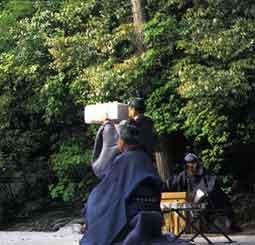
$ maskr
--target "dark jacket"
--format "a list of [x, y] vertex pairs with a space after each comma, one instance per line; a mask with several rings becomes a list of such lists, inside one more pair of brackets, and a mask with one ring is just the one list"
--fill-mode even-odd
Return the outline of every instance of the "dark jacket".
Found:
[[232, 216], [233, 211], [231, 209], [231, 205], [228, 197], [221, 188], [220, 184], [215, 174], [211, 173], [204, 168], [199, 164], [197, 173], [193, 176], [188, 176], [185, 170], [176, 175], [171, 176], [166, 182], [166, 187], [165, 191], [187, 192], [190, 199], [193, 200], [195, 194], [198, 189], [202, 190], [206, 195], [207, 201], [210, 208], [222, 209], [226, 210], [228, 216]]
[[173, 191], [184, 192], [182, 191], [188, 192], [189, 197], [190, 196], [194, 196], [195, 192], [199, 189], [200, 189], [206, 193], [210, 193], [214, 189], [216, 181], [216, 176], [212, 174], [210, 174], [201, 166], [199, 166], [197, 172], [193, 176], [189, 176], [185, 170], [176, 175], [171, 176], [166, 182], [168, 190]]
[[155, 148], [157, 141], [156, 133], [155, 132], [152, 119], [142, 114], [135, 119], [136, 124], [138, 127], [140, 131], [140, 137], [139, 135], [140, 140], [140, 144], [141, 146], [145, 151], [148, 154], [152, 157], [155, 150]]

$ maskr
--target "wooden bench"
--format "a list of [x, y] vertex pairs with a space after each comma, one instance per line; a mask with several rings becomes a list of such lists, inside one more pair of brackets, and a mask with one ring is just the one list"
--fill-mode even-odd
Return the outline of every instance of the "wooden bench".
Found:
[[[163, 227], [163, 231], [171, 232], [177, 235], [185, 226], [186, 224], [184, 220], [180, 217], [179, 217], [177, 213], [173, 212], [168, 213], [164, 214], [164, 219], [165, 223]], [[177, 205], [176, 206], [181, 203], [186, 203], [187, 201], [187, 193], [185, 192], [164, 192], [162, 193], [161, 194], [161, 209], [164, 210], [164, 206], [168, 206], [169, 204], [173, 205]]]

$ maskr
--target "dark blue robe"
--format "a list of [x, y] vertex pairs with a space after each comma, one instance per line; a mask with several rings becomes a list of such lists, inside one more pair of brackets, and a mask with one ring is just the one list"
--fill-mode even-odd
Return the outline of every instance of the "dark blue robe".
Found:
[[[93, 190], [90, 194], [88, 199], [86, 213], [86, 223], [88, 228], [80, 243], [82, 245], [111, 245], [116, 237], [127, 224], [126, 206], [126, 202], [131, 194], [142, 181], [149, 179], [155, 184], [161, 186], [161, 181], [155, 169], [149, 156], [145, 153], [141, 151], [128, 151], [121, 154], [115, 158], [111, 165], [107, 170], [104, 175], [105, 176], [97, 186]], [[146, 220], [155, 220], [159, 227], [161, 224], [161, 214], [158, 212], [149, 212], [149, 216], [146, 212], [144, 214], [133, 218], [131, 226], [136, 227], [136, 223], [142, 224], [146, 223]], [[131, 240], [133, 239], [137, 239], [141, 233], [139, 228], [133, 231], [133, 236], [127, 239]], [[139, 243], [130, 242], [122, 243], [135, 245]], [[149, 222], [148, 224], [150, 227], [153, 222]], [[166, 243], [157, 243], [161, 245]]]

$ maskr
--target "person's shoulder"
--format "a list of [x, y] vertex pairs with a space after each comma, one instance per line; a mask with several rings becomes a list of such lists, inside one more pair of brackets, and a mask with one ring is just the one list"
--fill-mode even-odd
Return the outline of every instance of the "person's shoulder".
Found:
[[126, 161], [127, 163], [130, 158], [134, 158], [138, 156], [133, 154], [135, 153], [132, 151], [125, 151], [123, 152], [122, 152], [118, 155], [115, 157], [114, 162], [118, 164], [118, 162], [121, 162], [121, 164], [124, 164]]
[[139, 148], [137, 149], [129, 150], [122, 153], [124, 155], [122, 156], [131, 157], [143, 157], [141, 156], [145, 157], [147, 156], [145, 152]]
[[142, 114], [140, 117], [141, 120], [148, 121], [152, 122], [152, 120], [149, 116]]
[[186, 177], [186, 175], [187, 175], [185, 170], [183, 170], [179, 172], [174, 175], [179, 178]]
[[152, 161], [149, 155], [144, 151], [140, 149], [136, 149], [134, 150], [130, 150], [125, 152], [120, 155], [122, 155], [122, 159], [126, 159], [129, 162], [137, 162], [141, 163], [139, 165], [147, 164], [148, 162], [152, 162]]
[[136, 122], [139, 124], [146, 125], [148, 125], [152, 126], [153, 124], [153, 122], [151, 118], [147, 116], [143, 115], [141, 115], [137, 118]]
[[147, 123], [152, 124], [153, 124], [153, 120], [149, 117], [148, 116], [144, 116]]
[[205, 167], [201, 166], [200, 167], [202, 175], [209, 176], [216, 176], [216, 174], [211, 170]]
[[111, 131], [116, 129], [113, 123], [114, 122], [108, 121], [107, 121], [102, 125], [104, 129], [104, 131]]
[[205, 179], [206, 177], [207, 181], [211, 181], [216, 182], [218, 179], [216, 174], [212, 171], [206, 168], [203, 168], [203, 175]]
[[133, 169], [136, 164], [131, 164], [138, 159], [140, 158], [137, 158], [137, 155], [133, 155], [133, 153], [129, 151], [124, 151], [126, 152], [122, 152], [118, 155], [115, 158], [112, 165], [116, 172], [117, 171], [123, 172], [130, 171], [130, 169]]
[[110, 120], [106, 120], [102, 125], [102, 126], [107, 127], [108, 126], [109, 127], [113, 127], [114, 125], [112, 121]]

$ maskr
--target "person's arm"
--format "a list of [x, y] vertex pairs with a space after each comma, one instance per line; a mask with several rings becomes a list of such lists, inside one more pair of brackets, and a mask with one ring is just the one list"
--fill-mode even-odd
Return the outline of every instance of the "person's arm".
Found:
[[96, 135], [93, 149], [92, 156], [92, 162], [94, 162], [99, 156], [101, 152], [103, 144], [103, 135], [104, 125], [101, 125], [98, 130]]
[[109, 121], [104, 124], [104, 128], [102, 134], [102, 149], [97, 159], [92, 163], [92, 167], [95, 174], [100, 178], [102, 178], [105, 174], [105, 173], [111, 166], [114, 158], [119, 152], [117, 145], [118, 135], [114, 125], [110, 122]]

